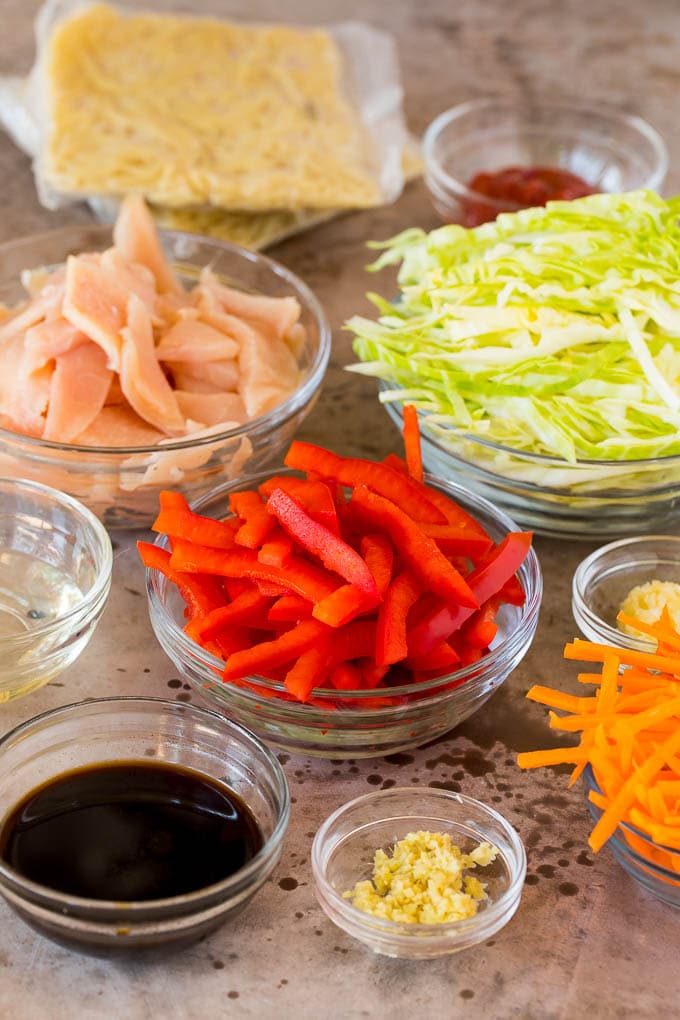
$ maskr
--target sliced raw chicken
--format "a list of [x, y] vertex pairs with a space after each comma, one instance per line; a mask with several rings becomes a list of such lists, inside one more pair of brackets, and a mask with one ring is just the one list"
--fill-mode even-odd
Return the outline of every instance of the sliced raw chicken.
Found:
[[239, 362], [235, 359], [202, 363], [189, 361], [168, 362], [167, 366], [171, 372], [175, 388], [192, 392], [207, 394], [237, 391], [240, 381]]
[[26, 372], [24, 366], [25, 351], [22, 336], [17, 334], [0, 344], [0, 427], [28, 435], [41, 437], [44, 425], [44, 416], [47, 406], [52, 367], [30, 374]]
[[240, 389], [249, 418], [255, 417], [265, 413], [286, 400], [297, 387], [299, 380], [299, 372], [296, 360], [287, 346], [282, 340], [266, 337], [258, 329], [252, 329], [249, 342], [242, 345], [239, 363], [241, 376]]
[[182, 287], [164, 255], [152, 217], [142, 197], [137, 195], [128, 195], [121, 204], [113, 233], [114, 244], [129, 261], [140, 263], [150, 269], [154, 276], [160, 293], [169, 292], [182, 293]]
[[114, 373], [105, 401], [105, 405], [115, 405], [128, 404], [121, 388], [119, 376]]
[[78, 256], [69, 256], [67, 262], [66, 288], [62, 311], [65, 318], [99, 345], [106, 353], [109, 366], [116, 371], [120, 371], [122, 343], [121, 331], [126, 321], [127, 298], [125, 294], [99, 265], [84, 261]]
[[155, 315], [158, 298], [153, 274], [144, 264], [129, 261], [117, 248], [112, 247], [102, 253], [99, 264], [115, 285], [127, 295], [136, 294], [149, 310], [150, 313]]
[[54, 440], [68, 443], [90, 426], [102, 409], [113, 377], [113, 372], [107, 365], [106, 353], [97, 345], [90, 340], [63, 353], [56, 358], [56, 365], [51, 379], [48, 410], [43, 435], [43, 439]]
[[275, 298], [251, 294], [234, 289], [220, 282], [208, 267], [201, 272], [201, 284], [216, 296], [224, 311], [248, 322], [254, 322], [264, 328], [266, 332], [270, 331], [281, 340], [300, 318], [300, 304], [294, 297]]
[[220, 331], [200, 321], [185, 320], [177, 322], [162, 337], [156, 348], [156, 356], [161, 361], [181, 361], [196, 362], [234, 359], [239, 351], [238, 343]]
[[36, 325], [50, 315], [57, 313], [64, 296], [64, 284], [56, 285], [48, 284], [39, 295], [8, 318], [4, 318], [0, 327], [0, 346], [12, 336], [23, 335], [26, 330]]
[[185, 427], [185, 421], [173, 391], [156, 357], [151, 319], [143, 302], [133, 294], [128, 301], [127, 325], [121, 331], [123, 343], [121, 358], [120, 379], [122, 391], [135, 412], [146, 421], [167, 434], [181, 434]]
[[175, 394], [182, 412], [187, 419], [191, 419], [207, 427], [229, 421], [241, 424], [245, 422], [247, 418], [245, 406], [240, 396], [235, 393], [218, 393], [208, 394], [176, 390]]
[[79, 330], [63, 317], [59, 316], [44, 321], [28, 330], [25, 335], [25, 346], [24, 369], [28, 373], [42, 369], [51, 361], [85, 343], [90, 342], [87, 336]]
[[153, 446], [166, 437], [162, 433], [155, 429], [134, 413], [128, 405], [122, 406], [104, 406], [91, 425], [72, 440], [79, 445], [105, 447], [128, 447]]
[[247, 323], [224, 311], [216, 294], [212, 289], [199, 284], [192, 290], [192, 297], [199, 311], [200, 319], [217, 330], [233, 338], [236, 342], [240, 343], [248, 340], [250, 327]]

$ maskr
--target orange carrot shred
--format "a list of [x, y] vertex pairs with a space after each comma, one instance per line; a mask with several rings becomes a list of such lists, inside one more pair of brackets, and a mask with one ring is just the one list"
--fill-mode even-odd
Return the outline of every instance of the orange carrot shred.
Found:
[[408, 474], [419, 482], [423, 482], [423, 471], [419, 424], [417, 411], [414, 405], [406, 403], [403, 407], [403, 438]]

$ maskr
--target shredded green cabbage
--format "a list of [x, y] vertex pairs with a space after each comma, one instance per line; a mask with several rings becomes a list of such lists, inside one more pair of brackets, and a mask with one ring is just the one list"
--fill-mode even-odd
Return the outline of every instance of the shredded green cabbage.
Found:
[[370, 270], [399, 263], [400, 298], [394, 304], [375, 294], [368, 295], [380, 313], [377, 321], [355, 315], [345, 326], [355, 334], [354, 349], [361, 362], [349, 370], [380, 378], [389, 386], [379, 394], [383, 401], [410, 400], [423, 412], [424, 422], [441, 440], [452, 429], [524, 452], [551, 455], [571, 464], [579, 460], [627, 461], [680, 454], [680, 196], [667, 201], [652, 192], [641, 191], [618, 195], [602, 194], [501, 215], [493, 222], [471, 229], [451, 224], [428, 233], [413, 228], [376, 247], [384, 250]]

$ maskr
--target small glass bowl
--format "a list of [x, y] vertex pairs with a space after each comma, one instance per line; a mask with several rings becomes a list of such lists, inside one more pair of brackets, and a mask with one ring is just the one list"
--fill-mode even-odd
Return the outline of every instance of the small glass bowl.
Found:
[[[279, 859], [291, 806], [286, 778], [275, 756], [244, 728], [214, 713], [191, 705], [157, 699], [111, 698], [86, 701], [47, 712], [17, 727], [0, 741], [0, 802], [5, 813], [38, 786], [71, 769], [104, 762], [155, 761], [182, 766], [219, 781], [240, 796], [252, 812], [265, 840], [262, 848], [244, 867], [223, 881], [191, 893], [170, 898], [135, 902], [122, 902], [88, 899], [62, 893], [28, 880], [0, 859], [0, 893], [24, 920], [45, 935], [72, 948], [93, 953], [184, 945], [222, 924], [243, 907], [266, 880]], [[200, 869], [200, 853], [197, 848], [196, 866]]]
[[494, 219], [501, 212], [518, 210], [519, 205], [494, 199], [470, 189], [466, 184], [480, 171], [493, 172], [512, 166], [562, 168], [582, 178], [594, 191], [621, 192], [645, 188], [658, 190], [664, 181], [668, 166], [667, 150], [661, 136], [641, 118], [603, 107], [569, 103], [524, 103], [498, 98], [467, 101], [442, 113], [427, 128], [423, 140], [425, 179], [435, 208], [444, 221], [472, 225]]
[[[329, 918], [347, 933], [369, 946], [374, 952], [394, 957], [430, 958], [460, 951], [491, 937], [511, 919], [519, 904], [526, 871], [526, 854], [518, 833], [497, 811], [470, 797], [440, 789], [404, 787], [375, 792], [350, 801], [331, 814], [317, 832], [312, 845], [312, 866], [318, 902]], [[375, 851], [380, 848], [386, 850], [411, 832], [422, 830], [449, 834], [463, 852], [469, 852], [481, 842], [488, 842], [500, 851], [493, 863], [473, 872], [486, 886], [488, 899], [480, 902], [478, 913], [469, 919], [436, 924], [403, 923], [374, 917], [358, 909], [342, 894], [354, 887], [357, 882], [371, 877]]]
[[[538, 533], [554, 537], [587, 540], [603, 539], [639, 533], [660, 533], [680, 524], [680, 456], [621, 461], [590, 460], [570, 463], [560, 458], [521, 451], [469, 434], [449, 426], [437, 426], [436, 432], [425, 420], [421, 425], [422, 460], [428, 471], [442, 479], [453, 478], [492, 502], [521, 525]], [[402, 429], [402, 405], [398, 402], [387, 402], [384, 407], [396, 426]], [[394, 390], [393, 385], [382, 382], [379, 388]]]
[[632, 588], [655, 580], [668, 581], [680, 584], [680, 537], [668, 535], [651, 535], [620, 540], [601, 547], [584, 559], [575, 570], [572, 585], [572, 610], [575, 622], [586, 639], [600, 643], [612, 644], [620, 647], [648, 651], [655, 649], [654, 641], [643, 636], [629, 635], [617, 627], [616, 618], [624, 600]]
[[[608, 840], [606, 845], [623, 868], [638, 884], [664, 902], [675, 907], [680, 907], [680, 851], [661, 846], [639, 829], [627, 823], [620, 823], [614, 834]], [[602, 793], [589, 764], [584, 771], [584, 791], [590, 813], [596, 823], [604, 812], [589, 799], [590, 792]]]
[[[220, 682], [224, 663], [190, 639], [184, 631], [184, 603], [175, 588], [157, 570], [147, 570], [147, 591], [151, 624], [162, 647], [181, 674], [211, 704], [248, 727], [265, 741], [292, 752], [331, 758], [380, 756], [422, 745], [449, 731], [479, 709], [523, 659], [534, 637], [542, 593], [542, 579], [537, 556], [532, 548], [517, 574], [527, 596], [523, 607], [504, 605], [496, 620], [500, 628], [489, 652], [476, 663], [429, 681], [384, 689], [339, 692], [331, 688], [314, 689], [315, 704], [292, 701], [282, 684], [252, 676], [263, 693], [232, 683]], [[426, 476], [426, 482], [442, 490], [476, 518], [496, 543], [516, 529], [513, 521], [488, 502], [453, 484]], [[256, 487], [269, 477], [269, 471], [221, 486], [191, 506], [195, 511], [221, 520], [229, 516], [229, 492]], [[392, 703], [381, 707], [374, 704], [380, 695]], [[159, 535], [156, 544], [167, 547], [167, 539]]]
[[[145, 447], [94, 447], [48, 441], [0, 429], [0, 474], [37, 480], [74, 496], [95, 512], [109, 528], [147, 528], [157, 514], [159, 490], [172, 486], [196, 499], [225, 478], [232, 478], [275, 461], [313, 407], [321, 388], [331, 348], [331, 331], [320, 304], [306, 285], [285, 267], [265, 256], [225, 242], [175, 231], [158, 232], [164, 251], [184, 283], [195, 284], [203, 267], [209, 266], [215, 274], [241, 289], [274, 297], [293, 296], [299, 301], [306, 338], [298, 359], [302, 381], [298, 389], [281, 405], [239, 427], [224, 430], [202, 438], [188, 438]], [[111, 228], [99, 225], [85, 225], [60, 229], [0, 245], [0, 302], [12, 306], [26, 299], [20, 280], [22, 269], [60, 265], [70, 253], [102, 250], [111, 245]]]
[[102, 524], [87, 508], [70, 497], [38, 483], [0, 478], [0, 704], [39, 688], [57, 676], [78, 657], [90, 640], [106, 603], [111, 583], [112, 559], [111, 541]]

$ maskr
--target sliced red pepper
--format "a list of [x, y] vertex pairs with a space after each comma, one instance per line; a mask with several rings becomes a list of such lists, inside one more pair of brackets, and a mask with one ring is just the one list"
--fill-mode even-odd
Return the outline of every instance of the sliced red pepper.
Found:
[[345, 626], [333, 632], [331, 651], [331, 658], [333, 663], [362, 658], [373, 657], [375, 651], [376, 633], [376, 619], [367, 619], [356, 619]]
[[361, 686], [367, 689], [375, 689], [379, 685], [386, 675], [390, 667], [388, 664], [378, 664], [371, 658], [364, 658], [359, 660], [359, 665], [362, 681]]
[[343, 626], [355, 618], [374, 609], [380, 600], [380, 596], [376, 593], [370, 594], [352, 584], [347, 584], [341, 586], [314, 606], [312, 612], [313, 617], [334, 628]]
[[197, 630], [199, 637], [207, 640], [211, 640], [223, 632], [229, 626], [239, 624], [247, 624], [254, 627], [267, 627], [267, 613], [270, 606], [271, 600], [255, 589], [250, 591], [246, 591], [238, 596], [228, 605], [215, 608], [200, 621]]
[[408, 614], [421, 592], [421, 587], [410, 572], [404, 571], [396, 576], [388, 587], [383, 603], [379, 606], [377, 619], [375, 665], [389, 665], [405, 659], [408, 653], [406, 633], [407, 629], [406, 624]]
[[329, 628], [315, 620], [304, 620], [272, 641], [266, 641], [230, 655], [225, 665], [224, 676], [225, 680], [266, 674], [273, 668], [287, 664], [318, 644], [329, 634]]
[[224, 551], [212, 549], [178, 540], [172, 554], [171, 565], [174, 569], [192, 573], [214, 574], [219, 576], [245, 578], [271, 582], [280, 586], [279, 594], [292, 591], [314, 602], [319, 601], [338, 587], [337, 579], [325, 570], [295, 555], [284, 569], [264, 564], [258, 560], [256, 551], [244, 548]]
[[353, 491], [351, 503], [358, 507], [372, 526], [381, 528], [388, 533], [399, 554], [426, 590], [434, 590], [443, 600], [478, 609], [479, 604], [466, 581], [450, 563], [436, 545], [405, 512], [389, 500], [369, 490], [363, 486], [359, 486]]
[[255, 582], [247, 578], [233, 577], [223, 577], [221, 583], [230, 601], [232, 601], [244, 592], [256, 590], [256, 586]]
[[350, 662], [343, 662], [336, 665], [333, 669], [330, 675], [330, 683], [335, 689], [346, 691], [355, 691], [361, 689], [361, 675], [359, 670], [355, 665]]
[[262, 495], [268, 498], [278, 487], [294, 499], [313, 519], [338, 535], [340, 534], [339, 526], [334, 496], [329, 487], [325, 482], [299, 478], [286, 475], [277, 475], [261, 484], [258, 489]]
[[231, 493], [229, 497], [229, 504], [232, 512], [240, 518], [241, 525], [236, 533], [235, 540], [237, 544], [252, 549], [258, 549], [262, 544], [275, 524], [267, 512], [265, 504], [257, 491], [253, 490], [244, 491]]
[[312, 612], [312, 605], [309, 601], [298, 595], [286, 595], [278, 597], [271, 606], [268, 612], [268, 619], [273, 622], [297, 622], [303, 619], [311, 618]]
[[[180, 538], [214, 548], [227, 549], [234, 547], [236, 528], [234, 522], [217, 520], [197, 514], [190, 510], [183, 495], [167, 492], [161, 493], [161, 509], [152, 526], [152, 530], [175, 538]], [[173, 497], [180, 496], [181, 502]]]
[[322, 686], [326, 686], [328, 675], [328, 643], [321, 641], [301, 654], [287, 673], [284, 680], [285, 687], [295, 698], [302, 702], [307, 701], [313, 689]]
[[437, 525], [421, 524], [421, 529], [428, 537], [432, 538], [443, 553], [448, 556], [468, 556], [474, 560], [488, 553], [494, 542], [487, 536], [473, 530], [466, 530], [455, 525]]
[[423, 469], [418, 414], [414, 405], [406, 403], [403, 407], [403, 428], [402, 432], [405, 451], [406, 463], [409, 475], [417, 481], [423, 483]]
[[[498, 592], [517, 571], [529, 552], [532, 536], [531, 532], [512, 532], [505, 537], [488, 559], [484, 566], [475, 569], [467, 578], [469, 585], [481, 605]], [[415, 625], [408, 635], [409, 656], [417, 658], [428, 653], [438, 644], [449, 639], [473, 613], [471, 609], [461, 606], [443, 605], [432, 609]]]
[[267, 502], [267, 507], [297, 544], [320, 561], [325, 568], [338, 574], [348, 582], [369, 595], [377, 597], [377, 588], [369, 568], [358, 552], [327, 528], [311, 518], [301, 506], [290, 496], [279, 487], [270, 495]]
[[498, 627], [494, 621], [503, 600], [500, 595], [496, 594], [486, 601], [480, 608], [461, 628], [461, 637], [469, 646], [484, 649], [489, 646], [498, 632]]
[[360, 551], [375, 581], [379, 595], [383, 597], [391, 580], [394, 560], [394, 552], [392, 544], [388, 537], [381, 533], [372, 533], [363, 536], [360, 541]]
[[223, 603], [223, 594], [218, 583], [214, 578], [195, 576], [175, 569], [172, 565], [170, 551], [146, 542], [138, 541], [137, 546], [142, 561], [146, 567], [157, 570], [175, 584], [188, 607], [192, 616], [203, 616], [217, 606]]
[[408, 472], [406, 461], [395, 453], [391, 452], [383, 459], [382, 463], [394, 469], [403, 474], [407, 474]]
[[489, 538], [488, 534], [480, 523], [452, 499], [439, 489], [426, 486], [427, 497], [437, 508], [445, 518], [446, 523], [460, 528], [466, 531]]
[[383, 463], [369, 461], [364, 459], [342, 457], [320, 447], [294, 440], [285, 459], [286, 466], [311, 472], [350, 488], [361, 485], [405, 508], [413, 519], [436, 523], [445, 523], [446, 519], [430, 498], [429, 490], [415, 480]]
[[286, 534], [281, 527], [276, 524], [258, 551], [258, 559], [263, 563], [277, 566], [284, 567], [289, 563], [294, 551], [292, 541]]
[[409, 667], [416, 671], [424, 671], [428, 672], [435, 671], [440, 671], [451, 669], [460, 663], [460, 656], [449, 642], [443, 642], [438, 645], [428, 654], [416, 659], [409, 658], [406, 661]]

